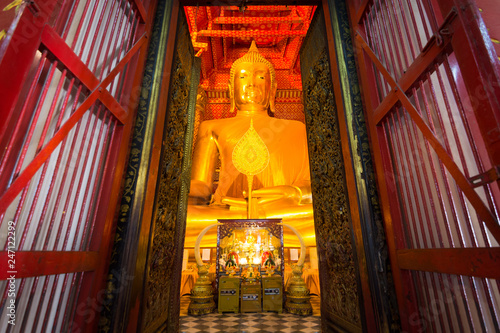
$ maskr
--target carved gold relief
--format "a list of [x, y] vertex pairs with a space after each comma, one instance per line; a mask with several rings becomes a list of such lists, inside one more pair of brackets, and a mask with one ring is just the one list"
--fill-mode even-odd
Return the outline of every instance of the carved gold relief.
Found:
[[158, 186], [157, 203], [154, 225], [147, 281], [145, 303], [145, 311], [143, 317], [143, 327], [147, 327], [158, 321], [165, 321], [174, 298], [179, 296], [170, 294], [175, 268], [173, 264], [178, 241], [176, 233], [178, 213], [181, 205], [179, 201], [179, 193], [181, 193], [182, 180], [181, 173], [187, 123], [190, 82], [190, 69], [182, 60], [180, 55], [176, 53], [172, 71], [172, 82], [170, 88], [170, 98], [162, 152], [161, 169], [159, 173], [160, 181]]
[[351, 230], [348, 218], [348, 208], [347, 193], [344, 181], [344, 169], [341, 143], [328, 58], [325, 47], [317, 60], [312, 66], [304, 84], [305, 107], [306, 121], [308, 128], [308, 140], [310, 156], [310, 164], [313, 188], [313, 200], [322, 204], [314, 206], [314, 214], [316, 234], [320, 257], [320, 272], [322, 280], [329, 282], [321, 285], [323, 313], [328, 313], [342, 318], [357, 326], [361, 327], [355, 265], [351, 240]]

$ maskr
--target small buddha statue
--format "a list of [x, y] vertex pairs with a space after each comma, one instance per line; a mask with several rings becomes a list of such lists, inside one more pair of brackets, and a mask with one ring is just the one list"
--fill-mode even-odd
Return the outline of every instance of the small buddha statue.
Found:
[[[219, 219], [244, 219], [247, 215], [246, 209], [248, 185], [246, 176], [237, 171], [232, 162], [232, 153], [235, 146], [248, 129], [252, 119], [254, 128], [267, 147], [270, 157], [268, 165], [260, 174], [255, 175], [253, 182], [252, 195], [256, 202], [258, 218], [283, 218], [284, 222], [294, 225], [300, 229], [300, 225], [312, 226], [313, 221], [309, 163], [305, 125], [298, 121], [279, 119], [269, 116], [268, 111], [274, 112], [277, 87], [275, 71], [271, 63], [260, 54], [253, 41], [248, 53], [234, 62], [230, 70], [229, 91], [231, 102], [231, 109], [237, 114], [230, 118], [203, 121], [200, 125], [193, 158], [188, 210], [188, 227], [201, 227], [215, 222]], [[219, 157], [221, 162], [218, 187], [212, 194], [215, 171]]]

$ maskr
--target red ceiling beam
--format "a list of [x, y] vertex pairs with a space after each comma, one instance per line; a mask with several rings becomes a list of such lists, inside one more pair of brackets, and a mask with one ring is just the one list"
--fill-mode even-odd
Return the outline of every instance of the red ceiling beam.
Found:
[[203, 30], [192, 34], [196, 36], [213, 37], [220, 37], [229, 38], [236, 37], [234, 38], [257, 37], [285, 37], [306, 36], [308, 30], [292, 30], [294, 31], [285, 30], [281, 31], [277, 30], [273, 30], [253, 31], [245, 31], [223, 30]]
[[[269, 6], [270, 0], [246, 0], [245, 2], [246, 10], [264, 10], [268, 11], [270, 7], [279, 7], [279, 10], [285, 10], [290, 9], [291, 6], [299, 6], [297, 5], [306, 6], [321, 5], [321, 0], [276, 0], [272, 1], [272, 6]], [[181, 0], [180, 3], [183, 6], [220, 6], [222, 1], [208, 0]], [[243, 2], [240, 0], [225, 0], [223, 2], [225, 6], [222, 6], [226, 9], [231, 10], [238, 10]], [[259, 7], [264, 7], [268, 9], [262, 9]], [[257, 7], [259, 9], [254, 9]]]
[[[245, 5], [245, 10], [258, 11], [267, 11], [265, 12], [274, 11], [282, 11], [289, 10], [291, 9], [287, 6], [272, 5], [270, 6], [266, 5], [262, 6], [251, 6]], [[225, 7], [226, 10], [237, 11], [242, 11], [240, 5], [236, 5], [238, 6], [231, 6]]]
[[220, 24], [252, 24], [269, 23], [278, 24], [301, 23], [304, 21], [303, 18], [296, 16], [288, 16], [286, 17], [217, 17], [213, 23]]

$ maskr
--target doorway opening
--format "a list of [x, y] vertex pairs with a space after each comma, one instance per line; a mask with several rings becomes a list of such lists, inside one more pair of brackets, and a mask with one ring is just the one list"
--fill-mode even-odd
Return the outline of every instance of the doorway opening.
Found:
[[[217, 7], [213, 6], [187, 6], [183, 8], [189, 25], [190, 34], [197, 57], [201, 58], [201, 72], [198, 90], [194, 128], [193, 148], [196, 155], [196, 143], [201, 122], [232, 118], [237, 115], [232, 108], [228, 87], [231, 65], [248, 51], [253, 40], [259, 51], [273, 66], [276, 74], [277, 87], [275, 112], [270, 114], [273, 118], [296, 121], [305, 124], [302, 84], [299, 52], [316, 10], [316, 6], [247, 6], [243, 8], [234, 6]], [[309, 217], [294, 219], [293, 225], [302, 236], [305, 242], [305, 260], [303, 277], [313, 297], [313, 304], [319, 304], [320, 294], [318, 260], [312, 206]], [[188, 210], [181, 283], [181, 304], [187, 304], [186, 296], [192, 289], [198, 276], [194, 250], [196, 240], [200, 232], [208, 225], [217, 221], [209, 221], [204, 218], [198, 218]], [[279, 259], [284, 261], [284, 282], [285, 290], [292, 273], [292, 265], [296, 265], [301, 252], [299, 238], [289, 229], [284, 227], [284, 257]], [[217, 228], [213, 228], [204, 235], [200, 245], [200, 254], [204, 263], [209, 265], [209, 275], [214, 281], [217, 256]], [[281, 132], [291, 130], [275, 123], [275, 127], [269, 126], [258, 131], [264, 141], [272, 145], [272, 140], [279, 140]], [[221, 162], [219, 157], [214, 165], [215, 172], [212, 193], [216, 192], [220, 179]], [[297, 154], [296, 161], [302, 157]], [[188, 309], [183, 308], [181, 315]], [[225, 218], [224, 212], [219, 218]], [[319, 316], [319, 309], [314, 313]]]

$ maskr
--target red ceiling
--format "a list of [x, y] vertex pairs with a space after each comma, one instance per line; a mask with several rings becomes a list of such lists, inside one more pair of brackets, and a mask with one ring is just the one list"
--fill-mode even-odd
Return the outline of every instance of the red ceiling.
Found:
[[202, 70], [201, 85], [206, 90], [226, 90], [229, 77], [229, 69], [234, 61], [248, 51], [251, 41], [255, 40], [261, 54], [273, 64], [277, 73], [278, 89], [301, 89], [299, 54], [300, 47], [309, 27], [314, 12], [315, 6], [247, 6], [243, 12], [239, 7], [232, 6], [218, 7], [201, 7], [184, 7], [188, 19], [193, 45], [197, 54], [202, 60]]

